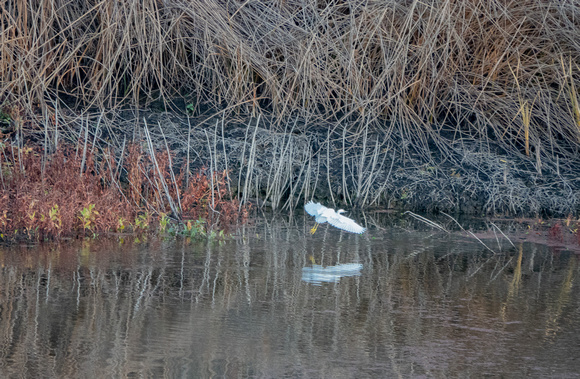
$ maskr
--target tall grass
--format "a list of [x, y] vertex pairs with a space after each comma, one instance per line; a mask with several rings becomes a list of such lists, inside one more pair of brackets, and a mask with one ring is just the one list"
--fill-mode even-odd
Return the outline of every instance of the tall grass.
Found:
[[[236, 2], [188, 0], [158, 2], [154, 0], [99, 1], [41, 0], [32, 2], [9, 0], [0, 4], [0, 93], [4, 104], [18, 104], [33, 113], [38, 105], [49, 116], [57, 90], [74, 96], [85, 104], [111, 107], [124, 100], [136, 105], [143, 100], [168, 99], [178, 93], [186, 94], [195, 106], [204, 103], [249, 111], [270, 110], [281, 116], [299, 113], [327, 118], [362, 117], [366, 120], [397, 120], [412, 135], [434, 132], [430, 125], [447, 122], [482, 138], [489, 138], [488, 128], [507, 144], [526, 151], [532, 146], [547, 149], [546, 140], [576, 144], [580, 138], [576, 89], [580, 84], [580, 4], [574, 1], [548, 0], [491, 1], [487, 0], [369, 1], [258, 1]], [[518, 116], [524, 104], [533, 105], [528, 128]]]
[[[184, 182], [187, 189], [192, 165], [226, 173], [225, 182], [210, 175], [209, 187], [237, 195], [242, 204], [259, 197], [274, 208], [290, 208], [313, 196], [354, 206], [414, 202], [449, 211], [472, 198], [485, 198], [484, 211], [536, 212], [545, 208], [566, 214], [577, 207], [574, 182], [580, 137], [580, 3], [573, 1], [524, 0], [330, 1], [257, 1], [235, 2], [188, 0], [131, 0], [90, 2], [63, 0], [9, 0], [0, 4], [0, 118], [12, 120], [15, 163], [22, 165], [25, 138], [42, 141], [44, 162], [66, 140], [76, 143], [81, 163], [102, 142], [124, 153], [131, 141], [147, 141], [147, 160], [168, 159], [168, 172], [159, 163], [149, 179], [154, 201], [176, 215], [183, 211], [183, 194], [174, 185], [180, 178], [173, 168], [186, 166]], [[117, 105], [140, 106], [159, 99], [168, 104], [177, 97], [184, 97], [195, 121], [188, 124], [154, 121], [112, 124], [122, 118]], [[479, 142], [489, 150], [520, 154], [510, 161], [483, 156], [474, 146]], [[207, 108], [223, 109], [220, 121], [199, 114]], [[555, 172], [565, 185], [542, 181], [542, 175]], [[227, 131], [227, 125], [246, 125], [244, 136]], [[256, 116], [232, 120], [235, 111]], [[153, 179], [167, 175], [172, 179], [167, 182]], [[100, 116], [112, 108], [114, 117]], [[434, 145], [443, 155], [430, 154]], [[127, 197], [141, 201], [131, 191]], [[209, 204], [217, 203], [213, 193]], [[462, 170], [473, 169], [472, 176]]]

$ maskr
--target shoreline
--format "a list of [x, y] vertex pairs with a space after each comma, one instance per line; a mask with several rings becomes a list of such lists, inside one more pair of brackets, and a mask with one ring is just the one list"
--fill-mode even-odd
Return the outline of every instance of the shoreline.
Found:
[[24, 131], [17, 137], [14, 132], [5, 134], [5, 138], [26, 140], [47, 152], [55, 151], [63, 141], [78, 146], [86, 145], [98, 155], [109, 148], [118, 164], [122, 162], [123, 149], [130, 143], [144, 144], [149, 137], [153, 147], [160, 152], [172, 152], [171, 166], [176, 173], [188, 166], [190, 174], [198, 170], [222, 172], [229, 178], [228, 193], [242, 202], [252, 202], [259, 207], [290, 211], [312, 198], [333, 205], [359, 209], [394, 209], [430, 213], [442, 212], [484, 216], [539, 217], [558, 217], [577, 216], [580, 209], [580, 158], [556, 156], [528, 157], [522, 153], [507, 150], [493, 140], [479, 141], [455, 132], [450, 139], [445, 131], [427, 140], [413, 140], [413, 136], [404, 136], [404, 127], [386, 122], [371, 130], [360, 123], [342, 122], [310, 122], [298, 117], [283, 122], [268, 115], [253, 116], [214, 114], [190, 117], [185, 114], [137, 110], [95, 113], [84, 117], [62, 114], [58, 129], [54, 124]]
[[186, 162], [189, 145], [189, 167], [195, 169], [204, 168], [228, 171], [233, 193], [243, 202], [252, 199], [258, 207], [266, 206], [275, 211], [289, 211], [312, 199], [336, 206], [360, 209], [395, 209], [433, 213], [442, 212], [484, 216], [523, 216], [558, 217], [577, 216], [580, 209], [580, 159], [568, 157], [527, 156], [515, 149], [509, 151], [493, 140], [479, 141], [448, 129], [426, 141], [404, 134], [404, 127], [386, 122], [371, 129], [358, 122], [310, 122], [298, 117], [283, 121], [265, 116], [249, 117], [206, 116], [189, 117], [175, 113], [140, 112], [142, 120], [126, 118], [134, 134], [146, 125], [159, 145], [169, 144], [177, 154], [175, 162]]

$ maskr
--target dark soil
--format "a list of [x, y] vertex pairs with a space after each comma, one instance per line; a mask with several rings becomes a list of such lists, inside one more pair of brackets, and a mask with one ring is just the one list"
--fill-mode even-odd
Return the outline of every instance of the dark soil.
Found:
[[[174, 166], [181, 168], [189, 157], [189, 169], [204, 168], [221, 171], [226, 169], [231, 182], [229, 190], [244, 200], [274, 209], [290, 211], [313, 199], [335, 206], [364, 209], [403, 209], [423, 212], [520, 217], [577, 217], [580, 206], [580, 163], [578, 158], [567, 159], [542, 151], [526, 156], [521, 148], [505, 146], [499, 139], [489, 135], [473, 136], [462, 135], [452, 128], [433, 130], [427, 139], [408, 134], [405, 126], [389, 123], [366, 125], [348, 120], [333, 123], [301, 119], [281, 120], [264, 116], [255, 117], [208, 111], [193, 118], [178, 112], [167, 113], [141, 110], [95, 114], [83, 119], [71, 117], [69, 122], [61, 122], [60, 136], [76, 142], [84, 139], [80, 129], [89, 124], [88, 142], [103, 146], [112, 145], [120, 152], [122, 145], [132, 141], [142, 141], [146, 126], [160, 151], [168, 149], [175, 153]], [[29, 136], [43, 143], [45, 129], [30, 131]]]

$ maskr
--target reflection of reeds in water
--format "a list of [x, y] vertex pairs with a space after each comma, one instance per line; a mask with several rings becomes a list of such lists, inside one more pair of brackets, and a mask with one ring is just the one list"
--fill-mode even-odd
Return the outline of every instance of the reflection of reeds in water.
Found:
[[[102, 376], [156, 375], [161, 371], [177, 377], [183, 370], [203, 376], [213, 373], [229, 376], [250, 370], [261, 375], [279, 377], [291, 370], [297, 375], [319, 373], [324, 377], [347, 371], [426, 374], [444, 376], [481, 372], [481, 365], [461, 363], [466, 356], [478, 362], [495, 362], [490, 371], [513, 370], [514, 351], [518, 351], [517, 340], [526, 345], [526, 356], [542, 353], [534, 348], [537, 325], [546, 325], [546, 331], [564, 332], [556, 328], [577, 301], [575, 259], [559, 262], [548, 251], [536, 250], [533, 264], [527, 264], [527, 249], [492, 256], [479, 244], [409, 229], [413, 233], [387, 231], [380, 241], [327, 228], [314, 238], [304, 231], [308, 228], [295, 220], [284, 225], [274, 222], [243, 227], [237, 239], [223, 243], [149, 241], [147, 245], [122, 246], [106, 241], [54, 248], [14, 246], [15, 251], [0, 250], [0, 286], [3, 305], [0, 309], [0, 351], [3, 373], [29, 372], [34, 375], [81, 377], [87, 374]], [[309, 254], [326, 267], [357, 261], [365, 267], [360, 275], [317, 286], [302, 282], [302, 268], [310, 266]], [[508, 290], [517, 275], [519, 290]], [[33, 350], [35, 361], [27, 359]]]
[[523, 245], [521, 242], [518, 246], [518, 255], [513, 273], [513, 276], [508, 288], [508, 295], [505, 303], [502, 309], [502, 317], [506, 322], [507, 320], [505, 313], [507, 307], [511, 305], [511, 301], [513, 300], [514, 296], [516, 296], [521, 284], [522, 269], [523, 249]]
[[574, 283], [577, 279], [578, 269], [578, 259], [569, 259], [567, 270], [564, 277], [561, 281], [560, 290], [557, 295], [555, 302], [551, 303], [547, 313], [550, 317], [546, 320], [545, 335], [546, 342], [552, 343], [558, 335], [562, 331], [561, 324], [565, 322], [563, 314], [567, 307], [571, 303], [575, 303], [573, 299], [571, 299], [571, 293], [573, 290]]

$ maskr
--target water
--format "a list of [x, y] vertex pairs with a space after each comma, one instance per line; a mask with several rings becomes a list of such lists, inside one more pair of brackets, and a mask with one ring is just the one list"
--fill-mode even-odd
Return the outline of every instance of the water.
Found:
[[310, 220], [290, 222], [262, 220], [241, 230], [235, 239], [224, 243], [205, 243], [180, 240], [150, 240], [138, 243], [111, 241], [0, 247], [0, 376], [4, 378], [100, 377], [188, 378], [209, 377], [334, 378], [399, 377], [580, 377], [580, 295], [578, 255], [533, 243], [487, 242], [493, 253], [476, 240], [410, 225], [373, 228], [363, 236], [346, 234], [323, 224], [314, 236], [309, 235]]

